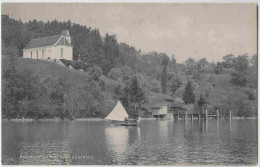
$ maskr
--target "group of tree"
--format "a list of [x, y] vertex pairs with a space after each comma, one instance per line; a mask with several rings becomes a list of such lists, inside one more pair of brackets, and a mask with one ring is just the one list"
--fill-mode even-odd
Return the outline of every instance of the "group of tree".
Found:
[[140, 109], [142, 104], [147, 103], [149, 100], [149, 96], [151, 91], [151, 87], [149, 82], [140, 74], [135, 74], [126, 82], [124, 86], [120, 85], [116, 86], [114, 90], [116, 97], [115, 95], [115, 99], [120, 100], [126, 108], [129, 113], [128, 114], [132, 117], [137, 117], [138, 113], [138, 109]]
[[98, 67], [91, 67], [88, 71], [89, 74], [87, 78], [78, 85], [70, 85], [64, 78], [52, 76], [42, 79], [38, 78], [32, 71], [26, 69], [21, 71], [16, 68], [17, 61], [15, 57], [11, 57], [7, 67], [3, 72], [2, 85], [3, 86], [2, 93], [2, 113], [3, 118], [31, 118], [35, 119], [46, 118], [53, 118], [57, 117], [62, 119], [67, 118], [94, 117], [98, 117], [102, 115], [101, 110], [104, 100], [103, 93], [105, 89], [105, 84], [102, 78], [102, 70]]

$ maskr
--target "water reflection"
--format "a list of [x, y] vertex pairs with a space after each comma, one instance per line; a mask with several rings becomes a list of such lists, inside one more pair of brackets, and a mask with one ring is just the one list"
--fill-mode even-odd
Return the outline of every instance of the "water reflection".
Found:
[[108, 148], [108, 149], [112, 156], [115, 163], [116, 161], [118, 165], [119, 164], [123, 163], [126, 158], [131, 154], [134, 154], [133, 149], [133, 147], [132, 147], [139, 138], [140, 136], [140, 128], [138, 127], [129, 127], [119, 126], [115, 126], [113, 127], [106, 127], [105, 130], [106, 137], [106, 141]]
[[109, 127], [105, 128], [106, 139], [108, 147], [109, 150], [115, 152], [116, 156], [120, 156], [126, 149], [127, 144], [128, 140], [128, 128], [120, 126], [115, 126], [117, 127]]
[[[130, 165], [169, 165], [184, 164], [182, 165], [195, 164], [199, 165], [208, 164], [222, 165], [247, 164], [255, 164], [257, 160], [257, 120], [219, 120], [189, 120], [185, 121], [181, 119], [179, 121], [171, 120], [166, 121], [142, 120], [138, 127], [126, 127], [120, 126], [110, 127], [110, 124], [104, 121], [66, 121], [44, 122], [30, 122], [26, 123], [11, 122], [7, 121], [2, 123], [2, 154], [3, 164], [52, 164], [103, 165], [119, 164]], [[36, 159], [32, 157], [21, 158], [21, 155], [29, 155], [40, 156], [47, 155], [60, 156], [69, 155], [73, 156], [88, 155], [93, 156], [93, 159], [65, 159], [46, 158]]]

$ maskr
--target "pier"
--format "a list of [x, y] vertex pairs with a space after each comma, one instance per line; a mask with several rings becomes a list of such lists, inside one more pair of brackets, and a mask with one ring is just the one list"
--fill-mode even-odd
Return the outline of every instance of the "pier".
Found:
[[[219, 120], [220, 118], [219, 111], [217, 110], [215, 114], [208, 114], [207, 110], [206, 109], [205, 113], [201, 114], [197, 113], [187, 113], [187, 111], [184, 113], [174, 113], [172, 114], [174, 119], [175, 119], [179, 120], [180, 118], [186, 120], [186, 119], [190, 119], [193, 120], [194, 118], [197, 119], [210, 119], [208, 118]], [[229, 118], [231, 121], [232, 117], [232, 113], [230, 110], [229, 115], [230, 115]]]

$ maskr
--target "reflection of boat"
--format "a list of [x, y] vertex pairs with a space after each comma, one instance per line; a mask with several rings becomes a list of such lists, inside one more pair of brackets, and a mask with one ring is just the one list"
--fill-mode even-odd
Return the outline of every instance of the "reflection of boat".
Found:
[[121, 121], [121, 125], [126, 126], [135, 126], [137, 125], [137, 121], [134, 119], [130, 119], [128, 118], [129, 116], [120, 101], [119, 100], [113, 109], [105, 119], [110, 120]]

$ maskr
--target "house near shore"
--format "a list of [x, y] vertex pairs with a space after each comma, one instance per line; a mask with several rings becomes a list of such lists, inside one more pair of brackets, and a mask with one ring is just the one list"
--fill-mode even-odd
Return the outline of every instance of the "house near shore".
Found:
[[167, 116], [168, 112], [168, 106], [166, 105], [159, 105], [161, 104], [151, 107], [152, 116], [156, 118], [165, 118]]
[[69, 60], [73, 60], [73, 47], [71, 44], [71, 38], [68, 30], [63, 30], [61, 34], [62, 35], [57, 35], [46, 37], [34, 39], [31, 39], [31, 40], [23, 50], [23, 58], [39, 59], [46, 60], [53, 60], [55, 61], [61, 59]]

